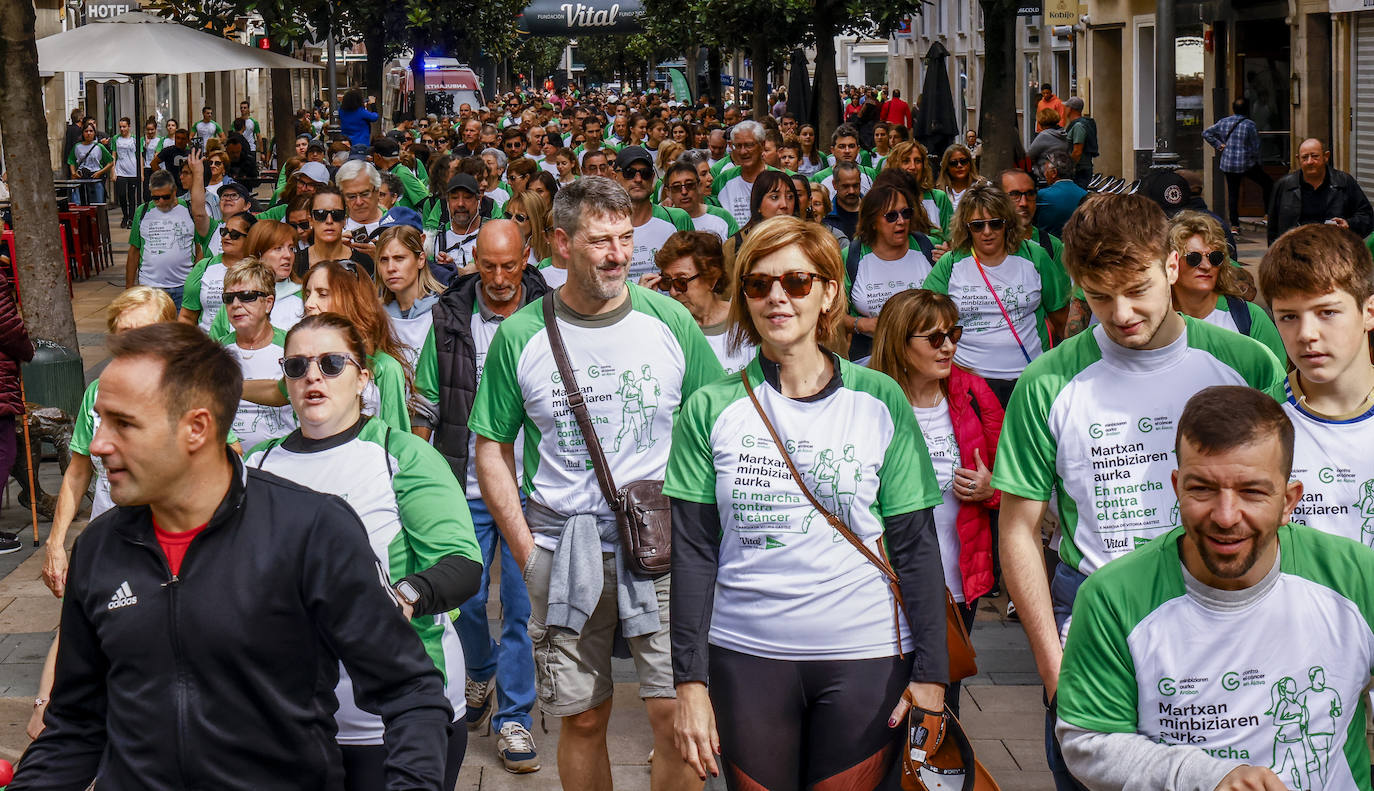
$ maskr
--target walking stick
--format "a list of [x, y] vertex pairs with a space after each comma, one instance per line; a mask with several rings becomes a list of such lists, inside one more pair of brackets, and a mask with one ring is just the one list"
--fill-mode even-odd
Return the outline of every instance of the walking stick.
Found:
[[39, 547], [37, 504], [38, 506], [38, 493], [35, 485], [34, 468], [27, 407], [27, 402], [22, 373], [19, 378], [19, 383], [24, 410], [22, 415], [27, 474], [34, 547]]

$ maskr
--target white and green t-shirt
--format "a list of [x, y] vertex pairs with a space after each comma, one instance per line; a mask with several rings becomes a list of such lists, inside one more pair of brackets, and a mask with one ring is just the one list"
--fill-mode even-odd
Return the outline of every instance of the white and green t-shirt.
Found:
[[709, 344], [716, 355], [726, 374], [735, 374], [744, 369], [757, 353], [757, 347], [751, 343], [745, 342], [738, 351], [731, 351], [729, 340], [729, 321], [724, 321], [719, 324], [704, 326], [702, 330]]
[[[786, 660], [847, 660], [892, 656], [897, 650], [892, 596], [883, 575], [834, 530], [801, 493], [738, 377], [730, 376], [704, 387], [685, 402], [674, 431], [664, 493], [673, 498], [716, 505], [720, 523], [719, 567], [709, 635], [710, 644], [756, 656]], [[885, 519], [936, 506], [941, 498], [918, 426], [899, 386], [887, 376], [834, 357], [839, 377], [817, 399], [797, 400], [785, 397], [766, 379], [757, 359], [747, 369], [755, 393], [812, 493], [874, 550], [880, 552]], [[901, 624], [902, 651], [912, 649], [906, 623]]]
[[738, 231], [739, 227], [733, 215], [729, 212], [719, 207], [705, 204], [703, 213], [698, 217], [693, 217], [692, 221], [696, 230], [713, 233], [723, 242]]
[[[833, 164], [832, 166], [811, 175], [809, 180], [814, 183], [820, 183], [825, 187], [833, 204], [836, 196], [836, 190], [834, 186]], [[871, 168], [859, 164], [860, 170], [860, 194], [866, 194], [872, 188], [873, 179], [877, 177], [877, 172]]]
[[[674, 299], [628, 283], [629, 297], [619, 309], [597, 316], [579, 316], [557, 300], [559, 328], [615, 481], [662, 479], [667, 462], [674, 418], [681, 401], [701, 386], [723, 376], [724, 372], [701, 331], [686, 310]], [[567, 403], [565, 390], [551, 351], [540, 302], [536, 300], [503, 321], [492, 342], [469, 423], [472, 431], [499, 442], [511, 443], [524, 428], [524, 489], [532, 500], [560, 515], [589, 514], [606, 521], [614, 517], [600, 490], [581, 433]], [[550, 550], [556, 546], [556, 536], [536, 532], [535, 543]]]
[[431, 334], [433, 320], [432, 309], [434, 304], [438, 299], [437, 295], [427, 294], [417, 299], [410, 309], [403, 313], [395, 299], [385, 304], [385, 309], [392, 329], [397, 338], [403, 345], [405, 353], [405, 362], [413, 368], [427, 337]]
[[204, 332], [210, 333], [216, 317], [223, 305], [223, 288], [227, 267], [222, 261], [222, 255], [217, 254], [209, 258], [203, 259], [194, 266], [186, 279], [183, 295], [182, 308], [199, 312], [198, 325]]
[[539, 272], [550, 289], [555, 289], [560, 287], [566, 283], [569, 271], [565, 268], [554, 267], [551, 258], [546, 258], [539, 262], [538, 266]]
[[904, 255], [894, 260], [887, 260], [880, 257], [867, 246], [862, 246], [856, 275], [848, 290], [851, 306], [856, 315], [867, 317], [876, 317], [888, 299], [901, 291], [921, 287], [932, 270], [932, 263], [920, 250], [913, 239]]
[[242, 134], [247, 141], [249, 150], [255, 152], [257, 151], [258, 138], [261, 134], [262, 126], [256, 119], [250, 116], [244, 119], [244, 128]]
[[633, 227], [634, 249], [630, 265], [630, 278], [636, 281], [644, 275], [657, 270], [655, 259], [656, 253], [673, 234], [681, 230], [690, 231], [695, 229], [692, 219], [683, 210], [653, 205], [651, 218], [643, 224]]
[[195, 249], [197, 238], [194, 221], [187, 206], [180, 201], [165, 211], [147, 202], [136, 210], [132, 223], [129, 245], [140, 250], [138, 275], [140, 284], [167, 289], [183, 287], [195, 261]]
[[[297, 422], [292, 406], [271, 407], [240, 400], [233, 422], [233, 430], [240, 438], [245, 449], [249, 449], [269, 440], [284, 437], [296, 428]], [[231, 335], [224, 345], [239, 364], [244, 380], [277, 378], [281, 374], [280, 360], [284, 355], [285, 332], [274, 328], [272, 342], [259, 349], [246, 349], [238, 346], [236, 335]]]
[[956, 602], [966, 602], [959, 560], [961, 547], [957, 527], [957, 518], [961, 504], [953, 490], [955, 470], [962, 466], [957, 440], [947, 399], [932, 408], [912, 407], [928, 450], [941, 496], [941, 502], [935, 507], [934, 514], [945, 582]]
[[1303, 482], [1303, 498], [1293, 512], [1291, 520], [1328, 533], [1343, 536], [1374, 547], [1374, 458], [1369, 451], [1374, 445], [1374, 407], [1353, 415], [1331, 418], [1317, 415], [1300, 405], [1301, 386], [1295, 371], [1289, 378], [1285, 391], [1286, 399], [1283, 406], [1294, 428], [1294, 452], [1291, 478]]
[[1365, 738], [1366, 706], [1361, 693], [1374, 669], [1374, 589], [1369, 572], [1374, 554], [1356, 543], [1293, 525], [1279, 527], [1279, 568], [1260, 585], [1270, 585], [1244, 606], [1227, 607], [1193, 592], [1202, 584], [1185, 578], [1178, 545], [1184, 534], [1182, 526], [1087, 579], [1078, 593], [1060, 675], [1057, 715], [1066, 723], [1095, 732], [1140, 734], [1160, 743], [1198, 748], [1215, 758], [1271, 768], [1288, 789], [1347, 791], [1370, 788], [1370, 757]]
[[1177, 502], [1171, 483], [1176, 424], [1190, 396], [1212, 385], [1244, 385], [1259, 389], [1280, 400], [1283, 392], [1283, 370], [1261, 343], [1184, 316], [1185, 331], [1170, 345], [1155, 350], [1129, 350], [1111, 341], [1100, 325], [1072, 337], [1028, 366], [1012, 394], [998, 447], [992, 487], [1024, 498], [1046, 502], [1056, 493], [1063, 538], [1058, 552], [1065, 563], [1086, 575], [1178, 524]]
[[132, 135], [114, 137], [113, 141], [115, 148], [115, 162], [114, 175], [118, 177], [133, 178], [138, 176], [138, 139]]
[[[955, 363], [985, 378], [1008, 380], [1018, 378], [1027, 365], [1050, 347], [1046, 314], [1068, 305], [1069, 283], [1067, 276], [1040, 249], [1023, 247], [995, 266], [978, 266], [975, 257], [968, 252], [952, 251], [941, 257], [923, 284], [924, 288], [949, 295], [959, 308], [959, 322], [965, 331], [956, 351]], [[1003, 309], [1010, 318], [1017, 334], [1010, 331]], [[1028, 259], [1021, 254], [1028, 250], [1032, 256]]]
[[[365, 419], [341, 434], [321, 440], [306, 439], [299, 431], [254, 448], [246, 457], [245, 465], [262, 469], [314, 490], [343, 497], [362, 520], [375, 556], [387, 571], [387, 584], [394, 584], [408, 575], [425, 571], [444, 558], [457, 555], [482, 563], [469, 512], [447, 462], [431, 446], [407, 431], [394, 430], [377, 420]], [[451, 617], [454, 613], [414, 617], [411, 622], [431, 659], [444, 676], [447, 696], [458, 718], [465, 710], [463, 653]], [[336, 693], [340, 705], [335, 715], [339, 744], [382, 744], [384, 727], [381, 717], [361, 710], [354, 701], [350, 678], [341, 663]]]
[[[275, 284], [274, 304], [269, 319], [274, 327], [286, 333], [304, 316], [304, 306], [301, 294], [301, 286], [288, 278]], [[222, 303], [223, 282], [221, 278], [218, 294], [221, 306], [214, 312], [209, 332], [211, 339], [222, 343], [233, 331]], [[202, 299], [206, 298], [206, 286], [201, 285]]]
[[712, 191], [720, 206], [732, 215], [738, 225], [742, 227], [749, 222], [751, 215], [750, 204], [753, 182], [745, 179], [741, 169], [736, 166], [722, 171], [713, 181]]
[[199, 121], [194, 126], [196, 136], [200, 138], [203, 144], [207, 142], [212, 138], [217, 137], [223, 134], [223, 129], [217, 121], [210, 121]]
[[102, 460], [90, 453], [90, 444], [101, 422], [95, 410], [95, 401], [97, 396], [99, 380], [97, 379], [87, 386], [77, 413], [69, 446], [71, 452], [89, 456], [95, 475], [95, 485], [91, 511], [89, 519], [93, 520], [114, 506], [111, 496], [107, 473]]
[[90, 143], [79, 142], [74, 145], [67, 159], [67, 163], [77, 170], [86, 169], [93, 173], [100, 170], [113, 160], [113, 156], [107, 148], [96, 140]]

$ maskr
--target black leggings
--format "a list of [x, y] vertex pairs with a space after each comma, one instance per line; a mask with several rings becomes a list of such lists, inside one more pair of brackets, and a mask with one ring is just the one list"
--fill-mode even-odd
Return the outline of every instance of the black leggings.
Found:
[[122, 222], [127, 223], [131, 222], [134, 210], [138, 207], [134, 196], [138, 182], [138, 178], [133, 176], [129, 177], [120, 176], [115, 178], [115, 189], [118, 202], [122, 215]]
[[[384, 766], [387, 754], [385, 745], [340, 745], [344, 775], [343, 791], [383, 791], [387, 787]], [[461, 720], [449, 726], [448, 750], [446, 757], [444, 789], [452, 789], [456, 786], [457, 778], [465, 756], [469, 732]]]
[[888, 728], [886, 720], [910, 680], [912, 656], [859, 660], [788, 661], [762, 658], [713, 646], [709, 648], [710, 693], [721, 743], [722, 768], [731, 791], [791, 791], [804, 788], [869, 791], [900, 788], [900, 764], [897, 760], [905, 734], [904, 727]]

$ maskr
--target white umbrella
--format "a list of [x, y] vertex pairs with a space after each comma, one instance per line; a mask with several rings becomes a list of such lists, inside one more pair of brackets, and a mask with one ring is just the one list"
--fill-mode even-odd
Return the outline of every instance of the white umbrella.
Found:
[[37, 40], [40, 72], [103, 71], [133, 75], [152, 74], [179, 74], [260, 68], [321, 69], [321, 66], [269, 51], [250, 47], [143, 12], [130, 11], [106, 21], [95, 22]]

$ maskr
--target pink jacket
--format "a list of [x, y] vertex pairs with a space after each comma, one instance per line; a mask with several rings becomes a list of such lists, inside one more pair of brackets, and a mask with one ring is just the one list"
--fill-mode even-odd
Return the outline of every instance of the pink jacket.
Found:
[[[975, 468], [975, 448], [987, 468], [993, 469], [995, 452], [1004, 420], [1004, 410], [982, 377], [957, 367], [952, 370], [948, 383], [948, 405], [962, 464], [966, 468]], [[995, 491], [993, 497], [980, 503], [961, 503], [956, 520], [956, 528], [960, 541], [960, 567], [966, 599], [970, 601], [990, 591], [993, 584], [993, 547], [989, 512], [1000, 507], [1000, 492]]]

